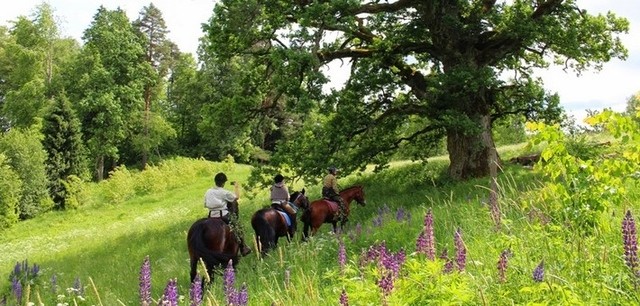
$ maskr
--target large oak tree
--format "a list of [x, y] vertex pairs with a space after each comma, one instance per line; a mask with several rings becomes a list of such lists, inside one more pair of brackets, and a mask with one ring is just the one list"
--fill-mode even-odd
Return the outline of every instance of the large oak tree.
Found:
[[[489, 174], [489, 159], [494, 146], [491, 131], [493, 121], [508, 115], [520, 114], [532, 119], [558, 119], [560, 110], [557, 96], [545, 91], [541, 80], [532, 75], [535, 68], [547, 68], [550, 63], [563, 64], [567, 69], [578, 73], [590, 68], [596, 68], [613, 58], [626, 58], [626, 51], [617, 35], [628, 31], [628, 22], [612, 14], [594, 15], [578, 7], [577, 1], [550, 0], [482, 1], [456, 0], [425, 1], [421, 0], [376, 1], [338, 0], [315, 1], [309, 0], [221, 0], [207, 28], [212, 52], [223, 59], [252, 54], [261, 65], [247, 68], [268, 71], [270, 80], [280, 80], [277, 90], [295, 102], [307, 104], [312, 100], [318, 102], [318, 124], [309, 124], [306, 132], [299, 137], [309, 142], [302, 146], [282, 145], [278, 153], [299, 172], [317, 174], [332, 162], [350, 171], [369, 163], [385, 164], [398, 148], [413, 147], [416, 157], [425, 158], [419, 149], [426, 148], [439, 138], [445, 137], [450, 160], [449, 175], [461, 179]], [[318, 90], [337, 73], [334, 68], [327, 74], [326, 64], [338, 62], [350, 68], [349, 78], [343, 88], [328, 93]]]

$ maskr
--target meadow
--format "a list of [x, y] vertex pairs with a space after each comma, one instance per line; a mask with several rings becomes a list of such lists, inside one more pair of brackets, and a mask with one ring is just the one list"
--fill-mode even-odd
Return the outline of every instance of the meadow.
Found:
[[[630, 184], [625, 194], [592, 217], [577, 215], [575, 219], [596, 221], [586, 232], [582, 223], [567, 222], [557, 203], [565, 203], [550, 196], [562, 194], [545, 174], [553, 171], [542, 168], [534, 170], [505, 162], [511, 157], [526, 152], [523, 146], [501, 148], [500, 155], [505, 163], [498, 176], [498, 202], [494, 206], [489, 199], [490, 178], [458, 182], [445, 179], [446, 159], [436, 158], [425, 164], [400, 162], [379, 173], [357, 173], [340, 179], [340, 185], [363, 184], [368, 205], [362, 208], [353, 202], [349, 224], [342, 233], [332, 234], [328, 224], [323, 225], [319, 234], [306, 242], [300, 240], [301, 227], [291, 243], [284, 241], [266, 258], [260, 259], [255, 251], [240, 261], [234, 274], [236, 292], [246, 289], [248, 305], [567, 305], [628, 305], [640, 303], [637, 288], [637, 260], [624, 255], [635, 242], [635, 224], [622, 227], [626, 212], [638, 213], [638, 191]], [[28, 285], [21, 288], [20, 305], [140, 305], [140, 272], [146, 257], [149, 263], [153, 306], [159, 303], [169, 284], [175, 281], [179, 305], [191, 305], [186, 231], [195, 220], [206, 215], [202, 198], [215, 173], [224, 170], [232, 181], [245, 182], [252, 168], [229, 160], [218, 163], [179, 158], [140, 172], [120, 168], [110, 179], [98, 184], [78, 184], [76, 198], [82, 204], [76, 211], [54, 212], [20, 223], [0, 234], [0, 273], [3, 280], [0, 297], [4, 296], [6, 305], [18, 305], [9, 275], [14, 271], [37, 268], [37, 275], [28, 277]], [[251, 213], [268, 204], [267, 189], [244, 190], [240, 205], [240, 218], [249, 240], [254, 238], [249, 223]], [[228, 305], [222, 275], [215, 275], [202, 300], [202, 305]], [[320, 187], [295, 182], [290, 190], [306, 189], [311, 200], [320, 197]], [[588, 199], [576, 194], [577, 199]]]

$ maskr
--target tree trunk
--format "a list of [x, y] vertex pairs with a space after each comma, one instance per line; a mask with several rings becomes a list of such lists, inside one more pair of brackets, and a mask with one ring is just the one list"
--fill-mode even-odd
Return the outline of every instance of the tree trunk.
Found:
[[465, 134], [464, 131], [456, 130], [447, 130], [447, 147], [450, 161], [449, 174], [452, 178], [460, 180], [486, 176], [490, 174], [490, 160], [491, 152], [495, 147], [492, 137], [491, 128], [491, 119], [489, 115], [479, 115], [478, 119], [478, 123], [482, 131], [478, 134]]
[[96, 180], [98, 181], [102, 181], [104, 178], [104, 156], [99, 156], [96, 162]]
[[[145, 86], [144, 97], [145, 102], [144, 111], [144, 117], [143, 122], [144, 120], [143, 134], [144, 142], [148, 144], [149, 135], [149, 131], [151, 103], [151, 90], [148, 84]], [[143, 170], [146, 169], [148, 158], [149, 153], [145, 143], [142, 148], [142, 158], [141, 162]]]

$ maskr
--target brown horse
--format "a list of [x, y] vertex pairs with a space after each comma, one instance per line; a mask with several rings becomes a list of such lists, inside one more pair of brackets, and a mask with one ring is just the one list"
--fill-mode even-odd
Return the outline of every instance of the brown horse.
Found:
[[[188, 249], [190, 257], [190, 278], [192, 283], [195, 279], [198, 261], [202, 258], [208, 273], [212, 278], [215, 269], [223, 269], [231, 259], [235, 268], [239, 258], [239, 242], [229, 226], [220, 218], [213, 218], [209, 217], [197, 220], [190, 228], [188, 232], [187, 239]], [[237, 202], [228, 204], [230, 213], [237, 213], [238, 209]]]
[[[260, 247], [261, 254], [264, 255], [270, 250], [276, 247], [280, 237], [286, 237], [289, 243], [295, 232], [295, 219], [298, 214], [287, 214], [294, 226], [290, 228], [286, 225], [285, 217], [282, 212], [272, 207], [268, 207], [256, 211], [252, 217], [251, 223], [256, 235], [256, 242]], [[309, 207], [309, 201], [305, 195], [305, 191], [303, 188], [302, 191], [292, 193], [289, 201], [298, 207]]]
[[[303, 232], [305, 240], [308, 236], [310, 227], [313, 235], [315, 235], [319, 227], [324, 223], [331, 223], [333, 226], [333, 231], [336, 232], [338, 220], [335, 220], [335, 215], [337, 211], [332, 210], [330, 202], [332, 201], [323, 198], [315, 201], [311, 202], [309, 208], [305, 210], [301, 218], [301, 219], [304, 224]], [[339, 193], [345, 204], [345, 218], [348, 217], [350, 210], [350, 203], [354, 200], [362, 206], [366, 206], [364, 190], [362, 186], [357, 185], [344, 189]], [[340, 227], [343, 228], [346, 221], [346, 220], [340, 220]]]

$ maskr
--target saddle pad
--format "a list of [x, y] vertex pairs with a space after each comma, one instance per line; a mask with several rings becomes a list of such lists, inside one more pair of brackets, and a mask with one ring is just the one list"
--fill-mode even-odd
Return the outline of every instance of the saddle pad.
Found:
[[334, 213], [338, 211], [338, 204], [336, 202], [327, 200], [325, 198], [325, 202], [328, 206], [331, 211], [332, 212]]
[[286, 223], [288, 227], [291, 226], [291, 222], [290, 218], [288, 214], [279, 210], [275, 210], [285, 219], [285, 223]]

